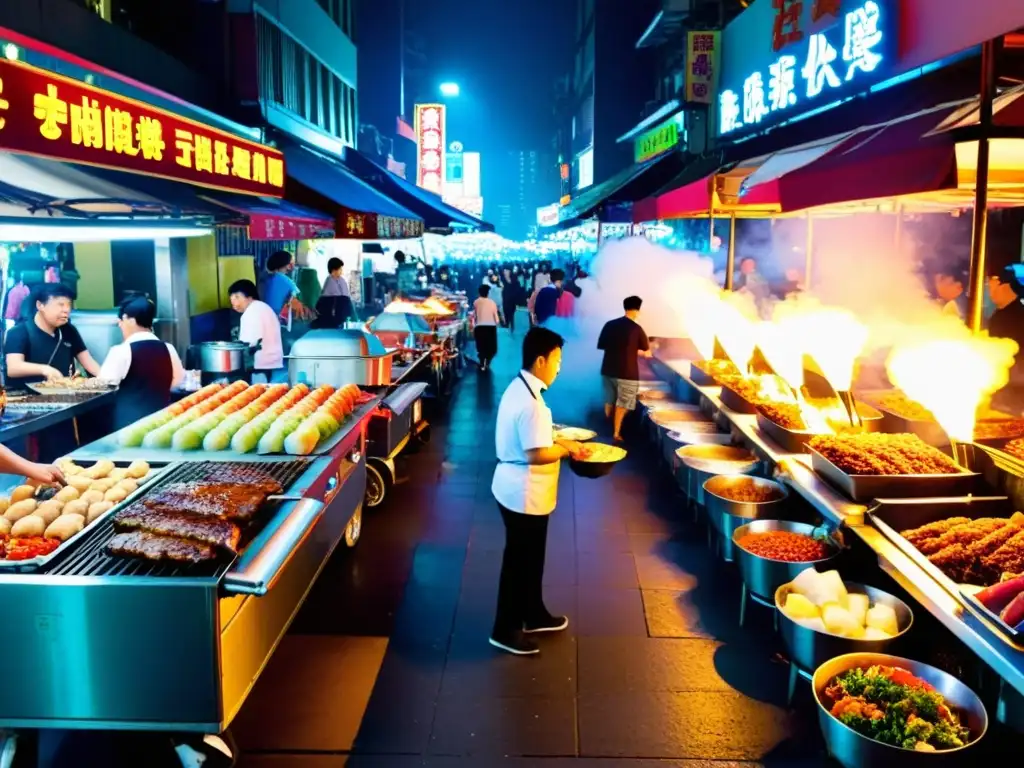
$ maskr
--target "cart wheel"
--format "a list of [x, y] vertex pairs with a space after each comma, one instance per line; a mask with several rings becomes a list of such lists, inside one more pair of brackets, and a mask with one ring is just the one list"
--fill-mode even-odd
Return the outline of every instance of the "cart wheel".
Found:
[[361, 535], [362, 521], [362, 507], [360, 506], [356, 511], [346, 527], [345, 532], [345, 539], [346, 545], [350, 548], [355, 547], [359, 540]]
[[364, 500], [365, 506], [369, 508], [375, 508], [382, 504], [391, 485], [389, 472], [381, 470], [376, 461], [370, 460], [367, 464], [366, 488]]

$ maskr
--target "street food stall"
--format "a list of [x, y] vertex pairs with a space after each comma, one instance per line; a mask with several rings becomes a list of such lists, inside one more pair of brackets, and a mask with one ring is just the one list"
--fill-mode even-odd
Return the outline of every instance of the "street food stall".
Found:
[[0, 602], [7, 618], [0, 629], [4, 644], [22, 649], [39, 685], [7, 688], [0, 695], [0, 726], [12, 729], [106, 729], [210, 733], [223, 732], [232, 721], [323, 566], [341, 541], [351, 546], [358, 542], [366, 471], [366, 427], [379, 398], [352, 385], [343, 388], [248, 384], [211, 385], [115, 434], [77, 450], [62, 463], [69, 485], [60, 491], [22, 487], [3, 497], [6, 521], [58, 547], [11, 560], [20, 540], [8, 524], [0, 566]]

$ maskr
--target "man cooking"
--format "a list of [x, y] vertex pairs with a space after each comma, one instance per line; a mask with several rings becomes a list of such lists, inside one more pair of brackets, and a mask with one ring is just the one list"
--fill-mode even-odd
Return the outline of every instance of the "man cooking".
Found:
[[15, 326], [7, 335], [5, 345], [8, 386], [14, 386], [74, 375], [76, 361], [92, 376], [99, 376], [100, 368], [87, 349], [78, 331], [69, 321], [74, 293], [66, 284], [43, 284], [36, 291], [35, 314], [32, 318]]
[[120, 429], [166, 406], [170, 400], [170, 390], [184, 380], [184, 370], [176, 349], [157, 338], [152, 331], [156, 310], [154, 303], [144, 295], [127, 298], [120, 306], [118, 324], [125, 342], [111, 348], [100, 370], [100, 379], [120, 383], [113, 415], [113, 430]]
[[1010, 266], [1003, 270], [989, 275], [987, 285], [989, 295], [996, 308], [989, 320], [988, 329], [990, 336], [1015, 340], [1019, 347], [1014, 364], [1010, 371], [1010, 382], [995, 394], [992, 400], [993, 408], [1018, 415], [1024, 412], [1024, 306], [1021, 302], [1024, 289]]
[[253, 347], [258, 347], [254, 356], [253, 382], [284, 383], [288, 380], [287, 370], [284, 366], [281, 326], [277, 315], [268, 304], [258, 299], [255, 284], [250, 280], [243, 279], [235, 282], [229, 287], [229, 300], [233, 309], [242, 315], [237, 339]]

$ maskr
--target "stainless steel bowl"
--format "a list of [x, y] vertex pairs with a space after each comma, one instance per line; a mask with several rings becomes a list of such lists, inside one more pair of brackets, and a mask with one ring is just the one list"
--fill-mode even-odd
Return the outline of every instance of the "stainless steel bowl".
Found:
[[249, 345], [242, 342], [220, 341], [211, 341], [198, 344], [200, 361], [200, 367], [203, 372], [216, 374], [223, 373], [232, 373], [244, 370], [246, 366], [246, 355], [249, 349]]
[[826, 557], [815, 561], [789, 562], [770, 559], [751, 553], [738, 544], [746, 534], [781, 531], [813, 537], [816, 528], [810, 524], [778, 520], [760, 519], [740, 526], [733, 531], [732, 538], [734, 559], [749, 593], [766, 602], [774, 598], [777, 588], [793, 581], [799, 573], [809, 567], [828, 562], [838, 556], [841, 550], [832, 546]]
[[[819, 721], [829, 754], [845, 768], [935, 768], [939, 766], [965, 766], [971, 758], [970, 750], [982, 740], [988, 728], [988, 715], [979, 697], [962, 682], [953, 676], [934, 667], [917, 661], [881, 653], [850, 653], [827, 661], [817, 668], [812, 679], [813, 692], [818, 705]], [[932, 752], [922, 752], [894, 747], [875, 741], [852, 730], [831, 715], [825, 702], [824, 692], [829, 683], [838, 675], [851, 669], [869, 667], [873, 665], [885, 665], [903, 668], [934, 686], [971, 732], [971, 741], [962, 748]]]
[[899, 633], [891, 638], [879, 640], [868, 640], [847, 638], [820, 632], [805, 626], [788, 617], [782, 609], [787, 597], [792, 591], [791, 583], [784, 583], [775, 592], [775, 605], [779, 620], [779, 630], [791, 661], [801, 670], [809, 672], [834, 657], [855, 652], [866, 653], [881, 653], [887, 650], [913, 626], [913, 614], [910, 608], [900, 599], [884, 591], [858, 583], [845, 583], [848, 593], [867, 594], [871, 605], [880, 604], [889, 605], [896, 613]]
[[[717, 475], [706, 480], [703, 484], [703, 497], [710, 524], [721, 535], [721, 553], [726, 562], [732, 562], [734, 554], [733, 537], [734, 531], [754, 520], [771, 518], [776, 520], [780, 515], [781, 509], [788, 499], [788, 490], [782, 484], [769, 480], [736, 473]], [[723, 495], [728, 488], [742, 483], [751, 483], [763, 489], [773, 491], [776, 497], [771, 500], [763, 502], [736, 501]]]
[[731, 475], [750, 474], [758, 468], [759, 462], [752, 452], [744, 448], [733, 446], [723, 446], [715, 444], [691, 444], [678, 449], [675, 454], [687, 469], [687, 484], [685, 488], [687, 495], [699, 505], [705, 504], [704, 483], [716, 475]]

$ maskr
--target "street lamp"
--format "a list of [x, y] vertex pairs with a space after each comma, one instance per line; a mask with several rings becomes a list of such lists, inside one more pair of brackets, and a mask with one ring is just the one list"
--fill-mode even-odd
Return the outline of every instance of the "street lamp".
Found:
[[460, 89], [458, 84], [453, 82], [445, 82], [440, 84], [440, 93], [446, 97], [458, 97], [460, 93]]

